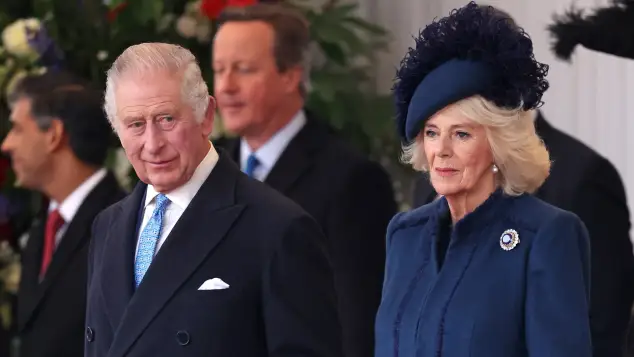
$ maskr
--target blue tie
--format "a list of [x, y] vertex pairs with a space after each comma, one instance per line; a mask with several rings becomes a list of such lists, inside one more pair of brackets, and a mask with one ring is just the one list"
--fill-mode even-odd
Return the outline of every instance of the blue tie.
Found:
[[170, 201], [164, 194], [158, 194], [155, 199], [156, 206], [151, 217], [143, 230], [139, 239], [139, 246], [136, 258], [134, 274], [135, 274], [135, 284], [137, 288], [141, 282], [153, 259], [157, 243], [161, 234], [163, 217], [166, 209]]
[[260, 165], [259, 161], [255, 155], [256, 154], [250, 154], [247, 160], [245, 172], [249, 177], [254, 177], [254, 173], [255, 169]]

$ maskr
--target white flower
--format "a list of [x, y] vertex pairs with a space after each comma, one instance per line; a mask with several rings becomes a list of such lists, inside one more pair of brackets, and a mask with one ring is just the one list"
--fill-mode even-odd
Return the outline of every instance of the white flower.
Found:
[[201, 1], [202, 0], [196, 0], [198, 1], [191, 2], [186, 5], [184, 13], [190, 15], [196, 15], [200, 13]]
[[34, 18], [30, 18], [28, 19], [24, 19], [18, 20], [7, 26], [2, 33], [2, 40], [6, 51], [16, 56], [32, 60], [36, 60], [39, 55], [29, 44], [27, 34], [27, 29], [37, 32], [41, 29], [41, 24], [39, 20]]
[[34, 67], [30, 72], [30, 74], [37, 75], [42, 75], [46, 73], [47, 72], [47, 68], [45, 67]]
[[165, 14], [159, 21], [157, 24], [157, 31], [160, 33], [164, 32], [171, 26], [174, 21], [177, 15], [170, 13], [169, 14]]
[[13, 294], [17, 293], [19, 286], [21, 275], [21, 267], [20, 262], [16, 260], [6, 268], [5, 275], [4, 283], [7, 290], [8, 291]]
[[208, 43], [211, 39], [212, 30], [211, 26], [208, 21], [207, 23], [206, 21], [198, 24], [196, 28], [196, 37], [199, 42], [204, 43]]
[[98, 60], [102, 61], [106, 60], [108, 56], [108, 52], [104, 50], [99, 50], [101, 51], [98, 51], [96, 56]]
[[179, 34], [185, 38], [192, 38], [196, 36], [196, 32], [197, 22], [193, 17], [187, 16], [181, 16], [177, 21], [176, 25], [176, 29]]

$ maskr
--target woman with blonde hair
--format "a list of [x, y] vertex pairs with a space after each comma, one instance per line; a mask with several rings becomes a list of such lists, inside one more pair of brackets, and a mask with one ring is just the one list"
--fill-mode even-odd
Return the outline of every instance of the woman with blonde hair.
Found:
[[523, 31], [489, 7], [481, 7], [472, 2], [425, 28], [402, 62], [394, 89], [397, 104], [399, 132], [404, 143], [403, 159], [415, 169], [426, 173], [440, 198], [424, 206], [395, 216], [388, 227], [386, 273], [382, 300], [376, 321], [376, 357], [591, 357], [589, 322], [589, 242], [585, 226], [574, 214], [554, 207], [530, 195], [547, 179], [550, 164], [548, 152], [535, 132], [532, 111], [541, 104], [541, 98], [548, 85], [545, 79], [548, 67], [534, 60], [531, 40]]

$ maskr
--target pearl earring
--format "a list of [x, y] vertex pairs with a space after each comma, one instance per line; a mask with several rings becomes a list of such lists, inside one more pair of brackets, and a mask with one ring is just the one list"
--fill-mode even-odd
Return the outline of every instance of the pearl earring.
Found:
[[499, 171], [498, 167], [494, 164], [493, 163], [492, 169], [493, 173], [497, 173]]

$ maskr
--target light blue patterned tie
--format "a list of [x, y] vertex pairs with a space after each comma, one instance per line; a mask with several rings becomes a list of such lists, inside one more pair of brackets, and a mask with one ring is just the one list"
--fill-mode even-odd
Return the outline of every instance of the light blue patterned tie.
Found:
[[139, 246], [135, 263], [135, 271], [134, 269], [136, 287], [138, 287], [141, 282], [153, 259], [157, 243], [161, 235], [163, 218], [166, 208], [170, 201], [164, 194], [158, 194], [155, 199], [156, 206], [151, 217], [143, 230], [139, 240]]

